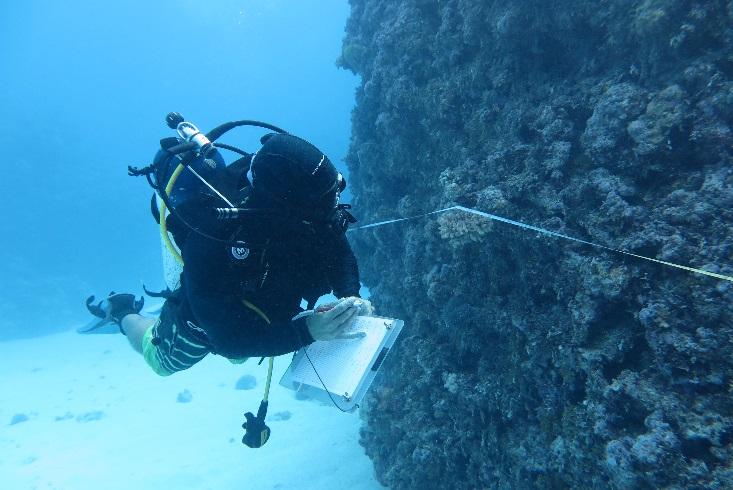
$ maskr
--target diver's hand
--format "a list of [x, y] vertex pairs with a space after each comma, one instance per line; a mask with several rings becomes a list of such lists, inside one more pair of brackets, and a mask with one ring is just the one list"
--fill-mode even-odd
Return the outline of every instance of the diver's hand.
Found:
[[354, 304], [359, 308], [358, 316], [372, 316], [374, 313], [374, 308], [372, 304], [369, 300], [361, 298], [355, 298]]
[[316, 308], [315, 313], [306, 319], [306, 324], [312, 338], [316, 340], [332, 340], [338, 338], [348, 338], [357, 337], [357, 334], [352, 335], [342, 333], [351, 327], [359, 313], [360, 307], [354, 303], [358, 298], [351, 297], [342, 299], [336, 302], [320, 306]]

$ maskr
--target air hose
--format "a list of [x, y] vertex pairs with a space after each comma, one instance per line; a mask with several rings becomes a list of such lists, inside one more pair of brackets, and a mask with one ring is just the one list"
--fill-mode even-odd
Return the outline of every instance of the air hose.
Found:
[[[270, 389], [274, 362], [274, 357], [269, 357], [268, 364], [268, 371], [263, 398], [261, 402], [256, 417], [250, 412], [245, 413], [245, 423], [241, 426], [246, 430], [241, 442], [251, 448], [258, 448], [265, 444], [269, 438], [272, 430], [266, 425], [264, 420], [267, 413], [269, 393]], [[256, 306], [243, 298], [242, 303], [256, 313], [269, 325], [271, 322], [265, 313]]]
[[[167, 231], [166, 214], [167, 207], [165, 199], [161, 199], [159, 224], [161, 236], [166, 247], [170, 253], [180, 265], [183, 265], [183, 260], [180, 253], [173, 244]], [[166, 196], [170, 196], [173, 187], [179, 176], [185, 168], [183, 164], [179, 164], [172, 174], [168, 182], [164, 191]]]

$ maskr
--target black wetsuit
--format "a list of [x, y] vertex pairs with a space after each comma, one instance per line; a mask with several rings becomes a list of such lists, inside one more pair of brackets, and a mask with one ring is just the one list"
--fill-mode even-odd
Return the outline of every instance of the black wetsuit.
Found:
[[[323, 187], [338, 175], [322, 152], [303, 140], [275, 135], [263, 141], [258, 174], [262, 182], [269, 182], [275, 188], [261, 189], [253, 188], [247, 177], [253, 157], [251, 153], [223, 168], [199, 162], [199, 171], [220, 195], [204, 185], [178, 189], [187, 197], [174, 204], [174, 212], [166, 218], [167, 226], [181, 252], [184, 264], [179, 288], [167, 297], [158, 321], [144, 334], [142, 345], [143, 356], [156, 373], [165, 376], [192, 366], [211, 352], [236, 360], [248, 357], [274, 356], [294, 351], [313, 341], [304, 318], [291, 321], [302, 310], [301, 303], [304, 298], [311, 308], [320, 296], [332, 292], [338, 297], [358, 296], [360, 283], [357, 263], [342, 228], [345, 210], [336, 208], [337, 188], [332, 186], [324, 193], [312, 196], [313, 185]], [[216, 219], [215, 208], [225, 206], [221, 194], [236, 207], [259, 210], [240, 219], [231, 221]], [[160, 175], [156, 175], [156, 181], [167, 182], [176, 163], [161, 159]], [[286, 177], [304, 188], [278, 188]], [[154, 198], [150, 207], [153, 215], [159, 221], [159, 212]]]
[[312, 304], [319, 297], [332, 291], [338, 297], [357, 296], [359, 292], [359, 274], [356, 260], [344, 234], [332, 232], [320, 226], [266, 215], [250, 217], [246, 222], [216, 230], [222, 235], [244, 241], [247, 247], [234, 247], [190, 232], [182, 246], [184, 268], [182, 281], [191, 322], [204, 330], [211, 350], [230, 358], [278, 355], [292, 351], [313, 342], [303, 318], [292, 322], [291, 318], [302, 311], [301, 303], [303, 299]]
[[[335, 232], [317, 221], [307, 222], [295, 218], [295, 210], [280, 209], [278, 213], [267, 212], [249, 215], [245, 219], [234, 222], [216, 221], [211, 210], [223, 203], [215, 194], [202, 192], [198, 197], [177, 207], [177, 213], [191, 225], [220, 240], [245, 242], [247, 247], [232, 247], [231, 243], [213, 240], [191, 231], [172, 215], [168, 217], [168, 228], [181, 250], [184, 264], [180, 290], [169, 301], [161, 317], [162, 323], [154, 333], [163, 337], [180, 335], [189, 336], [192, 342], [231, 359], [278, 355], [293, 351], [313, 341], [303, 319], [291, 321], [301, 310], [302, 298], [312, 305], [320, 296], [332, 292], [338, 297], [359, 296], [359, 274], [356, 260], [343, 231]], [[254, 192], [246, 176], [251, 158], [247, 156], [208, 177], [213, 186], [234, 203], [241, 207], [269, 209], [276, 205]], [[186, 364], [186, 355], [197, 358], [204, 352], [200, 350], [179, 355], [178, 364]], [[174, 352], [182, 348], [162, 338], [161, 346]], [[167, 328], [166, 323], [176, 322], [177, 327]]]

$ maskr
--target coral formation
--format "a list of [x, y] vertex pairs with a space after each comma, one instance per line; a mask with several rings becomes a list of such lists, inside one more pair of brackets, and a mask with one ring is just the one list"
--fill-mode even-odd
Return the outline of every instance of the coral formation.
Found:
[[[351, 0], [352, 9], [340, 64], [361, 76], [348, 161], [356, 213], [362, 222], [410, 216], [454, 205], [467, 206], [638, 253], [730, 275], [733, 253], [733, 1], [640, 0], [543, 2], [538, 0]], [[379, 480], [391, 488], [731, 488], [733, 466], [733, 284], [633, 260], [456, 213], [446, 214], [350, 233], [364, 278], [383, 314], [408, 319], [403, 336], [384, 366], [363, 411], [362, 442], [373, 461]]]
[[77, 415], [75, 419], [78, 422], [82, 423], [86, 423], [100, 420], [107, 416], [104, 411], [97, 410], [93, 410], [95, 411], [86, 412], [82, 414]]
[[492, 230], [493, 226], [492, 222], [483, 217], [471, 214], [465, 214], [458, 212], [453, 212], [450, 214], [443, 214], [438, 217], [439, 233], [440, 237], [447, 241], [454, 247], [476, 242], [481, 242], [486, 235]]
[[193, 400], [193, 396], [191, 392], [187, 389], [184, 389], [184, 390], [178, 393], [176, 399], [177, 403], [189, 403]]
[[22, 413], [16, 413], [18, 414], [14, 414], [10, 421], [8, 425], [15, 425], [29, 420], [29, 418], [26, 414]]
[[257, 385], [257, 381], [255, 377], [251, 375], [242, 375], [237, 381], [235, 385], [235, 389], [240, 390], [249, 390], [254, 389]]

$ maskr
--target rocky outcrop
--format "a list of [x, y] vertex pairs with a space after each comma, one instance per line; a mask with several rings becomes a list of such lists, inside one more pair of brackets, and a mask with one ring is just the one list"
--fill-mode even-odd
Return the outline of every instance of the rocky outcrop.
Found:
[[[340, 64], [363, 77], [353, 117], [353, 137], [348, 159], [355, 209], [362, 222], [415, 215], [457, 204], [520, 220], [558, 232], [641, 254], [733, 275], [733, 1], [636, 0], [547, 2], [536, 0], [353, 0]], [[469, 215], [453, 212], [349, 234], [379, 312], [407, 319], [406, 328], [367, 402], [362, 440], [381, 482], [393, 488], [730, 488], [733, 474], [733, 284], [547, 237]]]

